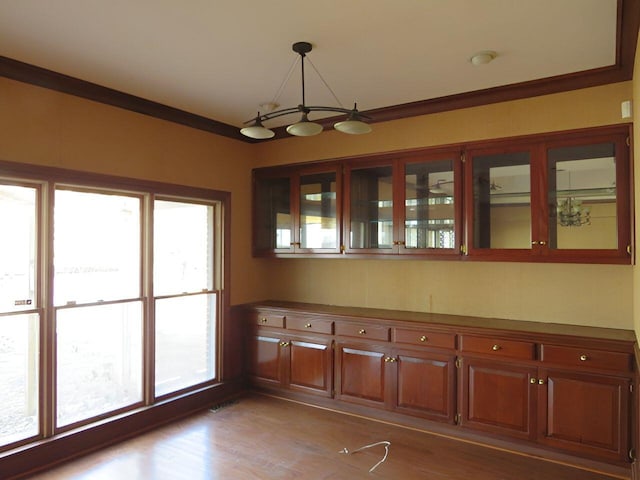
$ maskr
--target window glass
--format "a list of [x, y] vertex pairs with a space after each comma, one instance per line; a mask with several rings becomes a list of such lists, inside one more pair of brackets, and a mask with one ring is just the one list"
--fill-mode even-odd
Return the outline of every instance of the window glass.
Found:
[[57, 426], [61, 427], [131, 405], [142, 401], [142, 302], [135, 302], [58, 309], [56, 314], [57, 368]]
[[155, 200], [154, 205], [154, 292], [156, 296], [208, 290], [213, 289], [213, 207], [209, 205], [171, 201]]
[[160, 299], [156, 300], [155, 307], [156, 329], [155, 372], [155, 395], [159, 396], [210, 380], [215, 379], [216, 363], [215, 334], [216, 330], [217, 294], [201, 294]]
[[35, 188], [19, 186], [0, 185], [0, 223], [4, 232], [0, 237], [0, 312], [7, 312], [25, 310], [36, 308], [35, 286], [36, 278], [36, 256], [37, 234], [36, 223], [37, 209], [36, 205], [37, 197], [37, 192]]
[[134, 197], [65, 190], [56, 190], [55, 195], [54, 224], [54, 304], [61, 305], [140, 297], [141, 244], [140, 239], [140, 198]]
[[38, 314], [19, 314], [13, 315], [0, 316], [0, 407], [0, 445], [6, 445], [38, 434], [39, 392], [38, 384], [39, 318]]

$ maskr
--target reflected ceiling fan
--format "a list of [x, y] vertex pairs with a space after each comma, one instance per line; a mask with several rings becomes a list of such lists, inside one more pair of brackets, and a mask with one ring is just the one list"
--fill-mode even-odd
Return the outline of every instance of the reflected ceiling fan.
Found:
[[438, 179], [435, 184], [429, 185], [429, 192], [432, 194], [451, 194], [450, 188], [449, 190], [442, 187], [446, 185], [452, 184], [455, 182], [452, 180]]

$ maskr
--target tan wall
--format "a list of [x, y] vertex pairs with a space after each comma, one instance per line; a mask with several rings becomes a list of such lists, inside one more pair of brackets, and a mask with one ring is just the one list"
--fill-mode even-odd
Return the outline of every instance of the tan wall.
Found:
[[0, 77], [0, 160], [59, 167], [223, 190], [232, 192], [231, 300], [234, 305], [266, 296], [260, 272], [261, 262], [251, 259], [250, 252], [250, 172], [252, 160], [251, 146], [244, 143], [117, 108], [6, 79]]
[[[345, 258], [332, 260], [310, 259], [270, 260], [268, 266], [270, 279], [268, 293], [269, 298], [345, 305], [427, 311], [631, 329], [633, 325], [633, 268], [628, 266], [396, 260], [357, 260]], [[315, 138], [291, 138], [257, 145], [257, 161], [260, 166], [301, 162], [444, 144], [621, 123], [620, 103], [632, 98], [632, 81], [611, 85], [376, 124], [372, 134], [364, 136], [346, 136], [336, 132], [326, 132]]]
[[[640, 238], [640, 132], [640, 124], [635, 120], [633, 129], [634, 139], [634, 164], [635, 174], [634, 179], [635, 201], [635, 224], [636, 252], [635, 250], [636, 264], [633, 268], [633, 294], [634, 316], [634, 328], [636, 333], [636, 337], [640, 340], [640, 266], [638, 263], [638, 238]], [[633, 119], [640, 119], [640, 39], [639, 37], [636, 53], [634, 69], [633, 88]]]

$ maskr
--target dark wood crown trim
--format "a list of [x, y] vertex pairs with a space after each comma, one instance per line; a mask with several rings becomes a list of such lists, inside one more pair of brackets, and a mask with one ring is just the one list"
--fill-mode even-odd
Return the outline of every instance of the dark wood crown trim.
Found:
[[[374, 118], [370, 123], [374, 123], [525, 98], [626, 81], [632, 79], [638, 33], [640, 25], [640, 0], [618, 0], [618, 13], [616, 63], [612, 66], [464, 93], [374, 109], [364, 112]], [[0, 76], [43, 87], [143, 114], [250, 143], [257, 141], [240, 135], [238, 127], [231, 125], [89, 82], [5, 57], [0, 56]], [[324, 128], [329, 128], [344, 115], [320, 120]], [[276, 135], [272, 140], [289, 137], [284, 126], [274, 129]]]

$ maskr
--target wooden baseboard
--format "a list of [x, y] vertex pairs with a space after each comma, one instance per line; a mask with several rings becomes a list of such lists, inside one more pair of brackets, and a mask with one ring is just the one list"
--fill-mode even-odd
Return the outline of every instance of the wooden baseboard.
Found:
[[245, 391], [244, 385], [238, 382], [213, 385], [149, 407], [144, 407], [108, 420], [76, 429], [56, 436], [31, 443], [13, 450], [0, 454], [0, 471], [3, 479], [18, 479], [107, 446], [135, 436], [167, 423], [240, 395]]

